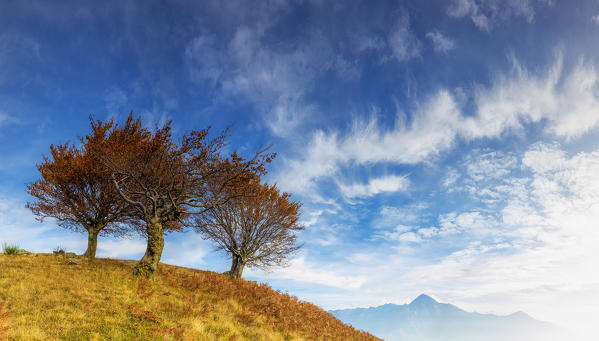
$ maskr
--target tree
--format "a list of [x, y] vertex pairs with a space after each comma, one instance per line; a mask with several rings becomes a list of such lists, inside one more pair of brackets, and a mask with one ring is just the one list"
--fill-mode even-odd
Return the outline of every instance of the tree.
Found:
[[233, 198], [200, 216], [196, 217], [196, 229], [204, 239], [208, 239], [214, 242], [217, 248], [230, 254], [232, 259], [231, 269], [228, 273], [231, 277], [240, 278], [245, 266], [267, 269], [273, 266], [285, 265], [288, 256], [298, 250], [300, 246], [296, 244], [296, 232], [305, 229], [299, 222], [299, 210], [302, 205], [298, 202], [292, 202], [289, 193], [280, 193], [275, 185], [260, 184], [258, 180], [252, 180], [247, 195]]
[[92, 134], [80, 139], [82, 146], [78, 148], [68, 142], [61, 145], [50, 145], [51, 156], [45, 158], [37, 167], [42, 178], [27, 186], [27, 192], [37, 200], [26, 204], [40, 222], [49, 217], [57, 219], [59, 226], [79, 232], [88, 231], [88, 245], [84, 255], [91, 259], [95, 258], [98, 234], [123, 235], [127, 233], [123, 224], [127, 219], [127, 208], [103, 169], [99, 160], [90, 150], [96, 150], [106, 147], [106, 132], [114, 126], [112, 119], [106, 122], [96, 122], [90, 117], [92, 128]]
[[[175, 143], [171, 134], [171, 121], [152, 131], [142, 127], [140, 119], [134, 120], [131, 113], [125, 124], [112, 130], [108, 138], [111, 147], [99, 150], [100, 157], [110, 171], [113, 185], [123, 200], [131, 209], [131, 219], [143, 222], [142, 231], [147, 237], [147, 245], [146, 252], [133, 271], [136, 276], [142, 274], [149, 276], [156, 271], [164, 246], [164, 234], [173, 231], [181, 231], [189, 222], [190, 217], [202, 214], [232, 197], [243, 194], [244, 188], [241, 184], [246, 183], [252, 178], [264, 173], [264, 163], [269, 162], [274, 155], [259, 151], [253, 159], [247, 160], [237, 156], [235, 152], [225, 159], [220, 153], [226, 142], [228, 131], [214, 138], [209, 138], [209, 129], [194, 131], [182, 138], [180, 142]], [[225, 196], [220, 193], [230, 188], [236, 188]]]

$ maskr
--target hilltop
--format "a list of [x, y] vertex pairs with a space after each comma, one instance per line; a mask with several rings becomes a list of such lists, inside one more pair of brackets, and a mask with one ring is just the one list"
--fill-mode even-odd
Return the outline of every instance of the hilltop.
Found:
[[135, 262], [111, 259], [97, 259], [93, 264], [84, 259], [44, 254], [16, 255], [0, 255], [0, 339], [53, 340], [274, 340], [379, 340], [373, 336], [344, 324], [317, 306], [278, 292], [266, 285], [240, 279], [232, 279], [222, 274], [161, 264], [157, 273], [152, 279], [134, 278], [131, 273]]

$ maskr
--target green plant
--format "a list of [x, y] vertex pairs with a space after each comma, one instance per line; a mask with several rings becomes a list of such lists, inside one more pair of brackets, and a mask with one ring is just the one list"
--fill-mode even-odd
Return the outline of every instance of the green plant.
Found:
[[20, 245], [14, 244], [3, 243], [2, 245], [3, 253], [9, 255], [13, 255], [18, 254], [19, 246]]
[[62, 247], [61, 246], [57, 246], [57, 248], [52, 252], [56, 255], [64, 255], [66, 254], [66, 250]]

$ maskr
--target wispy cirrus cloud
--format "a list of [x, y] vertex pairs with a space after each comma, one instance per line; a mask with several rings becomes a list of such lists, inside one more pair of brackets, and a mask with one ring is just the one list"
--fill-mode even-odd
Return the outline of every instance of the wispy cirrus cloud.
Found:
[[18, 60], [22, 61], [26, 60], [33, 61], [37, 61], [41, 60], [41, 45], [36, 41], [28, 37], [9, 33], [0, 34], [0, 65], [1, 65], [11, 60], [14, 61]]
[[422, 44], [412, 31], [410, 25], [410, 17], [406, 12], [400, 17], [399, 17], [388, 36], [388, 43], [394, 57], [396, 59], [401, 62], [420, 56], [422, 49]]
[[355, 183], [348, 185], [340, 183], [338, 185], [341, 192], [344, 197], [348, 199], [370, 197], [382, 193], [393, 193], [399, 191], [405, 191], [409, 185], [409, 181], [406, 176], [401, 176], [391, 175], [375, 178], [370, 178], [367, 183]]
[[507, 20], [513, 17], [522, 17], [529, 22], [533, 21], [535, 13], [535, 6], [538, 4], [547, 5], [552, 1], [542, 0], [537, 1], [533, 0], [509, 1], [483, 0], [453, 0], [447, 8], [447, 14], [451, 17], [460, 18], [469, 17], [478, 28], [489, 31], [498, 20]]
[[408, 124], [401, 114], [397, 116], [395, 126], [390, 129], [382, 129], [374, 118], [369, 121], [354, 121], [351, 129], [345, 134], [335, 131], [327, 132], [320, 130], [314, 133], [311, 140], [299, 158], [287, 160], [286, 165], [276, 178], [285, 189], [298, 192], [311, 192], [314, 188], [314, 182], [332, 175], [350, 163], [361, 165], [381, 163], [406, 164], [416, 164], [429, 160], [454, 146], [458, 137], [469, 141], [484, 138], [496, 138], [508, 132], [522, 130], [524, 123], [542, 125], [546, 134], [568, 139], [580, 136], [599, 125], [599, 95], [597, 91], [599, 80], [595, 67], [581, 61], [565, 71], [562, 58], [558, 56], [552, 66], [543, 74], [532, 74], [514, 59], [510, 74], [498, 76], [489, 87], [478, 87], [470, 94], [476, 106], [475, 115], [463, 115], [461, 106], [453, 93], [447, 90], [442, 90], [425, 100], [412, 115], [413, 119]]
[[456, 44], [455, 40], [445, 36], [441, 32], [437, 31], [431, 31], [426, 34], [426, 37], [432, 41], [434, 50], [439, 53], [446, 53], [456, 48]]
[[11, 116], [4, 112], [0, 110], [0, 128], [6, 124], [11, 122], [13, 119]]
[[[291, 39], [279, 44], [271, 43], [282, 39], [276, 33], [293, 4], [283, 2], [271, 4], [263, 15], [251, 11], [240, 21], [244, 24], [234, 24], [226, 39], [217, 39], [218, 34], [206, 29], [187, 43], [184, 56], [191, 80], [202, 89], [215, 93], [215, 98], [226, 102], [242, 100], [251, 104], [261, 113], [266, 124], [276, 136], [287, 137], [299, 131], [306, 122], [323, 114], [311, 97], [318, 96], [320, 82], [334, 76], [347, 82], [361, 78], [364, 62], [362, 52], [376, 50], [380, 64], [404, 63], [422, 56], [422, 44], [411, 26], [409, 12], [403, 11], [389, 19], [389, 26], [380, 31], [367, 28], [348, 38], [348, 45], [339, 42], [336, 34], [330, 32], [326, 25], [316, 20]], [[445, 38], [441, 48], [447, 50], [451, 41]], [[222, 11], [228, 15], [229, 8]]]
[[354, 122], [353, 127], [347, 135], [342, 137], [338, 132], [326, 133], [322, 131], [316, 131], [302, 158], [287, 161], [286, 166], [279, 175], [278, 182], [285, 188], [299, 192], [310, 191], [314, 189], [313, 180], [332, 175], [349, 162], [359, 164], [383, 162], [408, 163], [417, 163], [422, 161], [426, 158], [450, 147], [454, 141], [456, 127], [459, 117], [457, 104], [448, 92], [442, 91], [428, 102], [414, 115], [415, 119], [410, 125], [405, 125], [401, 118], [397, 119], [395, 128], [388, 130], [381, 130], [375, 118], [365, 122]]
[[263, 40], [268, 38], [266, 29], [277, 23], [276, 11], [272, 11], [273, 17], [265, 16], [252, 25], [237, 27], [231, 39], [225, 43], [217, 41], [212, 33], [204, 33], [191, 40], [185, 50], [185, 56], [192, 80], [199, 84], [208, 84], [221, 90], [223, 96], [240, 96], [254, 105], [261, 112], [265, 114], [265, 121], [273, 133], [279, 136], [287, 136], [316, 112], [316, 106], [305, 98], [315, 87], [317, 80], [328, 72], [334, 72], [343, 78], [354, 77], [353, 65], [342, 56], [334, 51], [333, 42], [326, 38], [317, 27], [309, 29], [293, 44], [285, 44], [274, 47]]
[[564, 70], [563, 59], [560, 54], [545, 75], [532, 74], [513, 59], [513, 69], [509, 76], [504, 75], [498, 77], [490, 88], [476, 91], [477, 116], [465, 119], [464, 124], [463, 134], [469, 138], [498, 136], [508, 129], [520, 129], [523, 122], [537, 123], [546, 120], [547, 124], [545, 131], [558, 137], [571, 138], [577, 137], [596, 127], [599, 123], [599, 113], [597, 107], [599, 100], [597, 91], [598, 77], [595, 65], [585, 63], [582, 59], [568, 70]]

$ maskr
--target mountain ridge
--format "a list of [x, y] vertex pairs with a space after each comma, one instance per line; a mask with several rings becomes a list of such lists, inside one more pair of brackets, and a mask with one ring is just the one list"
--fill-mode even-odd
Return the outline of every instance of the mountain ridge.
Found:
[[442, 303], [428, 295], [422, 294], [407, 304], [399, 305], [390, 303], [374, 307], [332, 310], [328, 311], [342, 321], [362, 330], [370, 332], [388, 341], [399, 340], [427, 341], [446, 340], [455, 340], [470, 341], [483, 339], [488, 340], [561, 340], [562, 330], [550, 323], [537, 320], [523, 311], [519, 311], [506, 315], [484, 314], [476, 312], [469, 312], [449, 303]]

